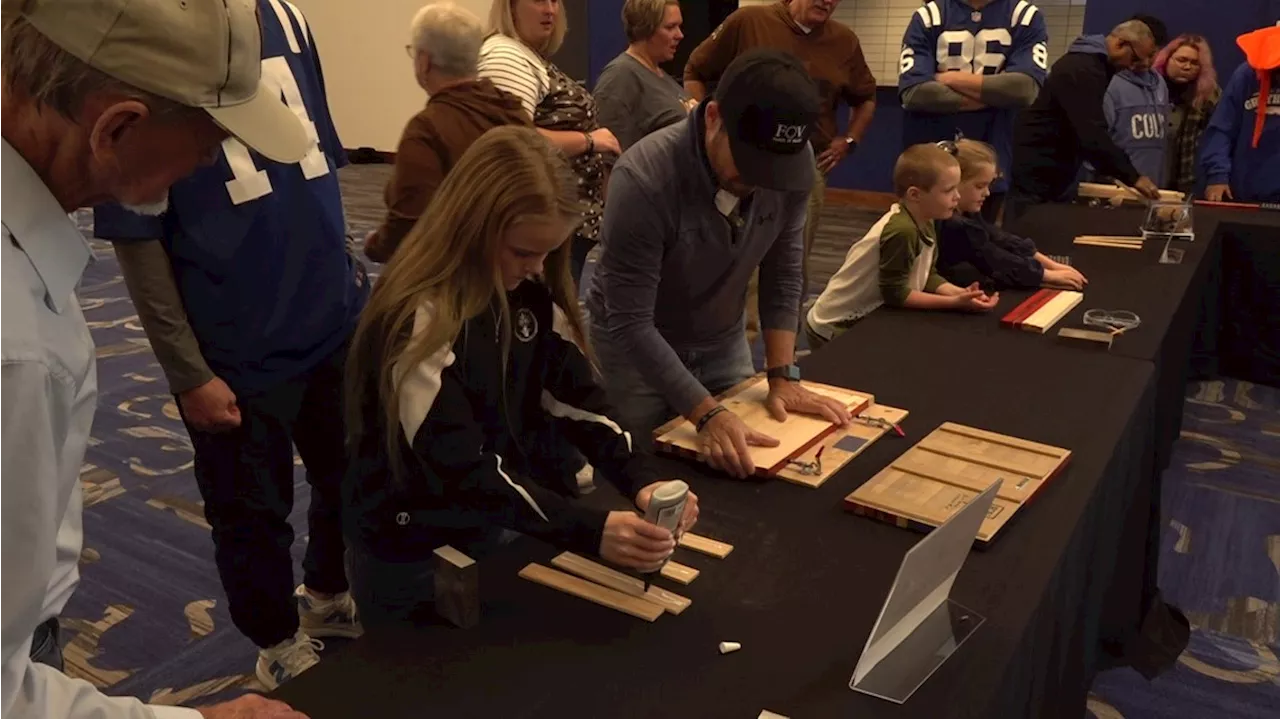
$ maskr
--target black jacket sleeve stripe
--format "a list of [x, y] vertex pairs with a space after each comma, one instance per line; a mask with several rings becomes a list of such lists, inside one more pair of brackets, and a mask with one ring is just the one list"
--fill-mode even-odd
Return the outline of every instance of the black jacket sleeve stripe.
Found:
[[604, 391], [596, 382], [589, 363], [574, 340], [563, 311], [553, 304], [553, 330], [548, 337], [549, 369], [541, 399], [543, 409], [557, 421], [557, 426], [584, 455], [593, 466], [630, 498], [647, 484], [655, 481], [656, 473], [647, 454], [636, 451], [631, 434], [609, 417], [611, 410]]

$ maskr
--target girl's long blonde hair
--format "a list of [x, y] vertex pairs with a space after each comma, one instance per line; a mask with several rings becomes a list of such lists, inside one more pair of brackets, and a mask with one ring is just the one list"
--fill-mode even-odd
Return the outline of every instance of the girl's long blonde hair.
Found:
[[[394, 475], [403, 468], [400, 447], [400, 392], [405, 372], [396, 368], [412, 368], [455, 340], [465, 322], [498, 304], [504, 375], [511, 334], [510, 315], [498, 260], [504, 236], [513, 225], [530, 221], [563, 221], [570, 237], [581, 217], [575, 177], [560, 154], [531, 127], [503, 126], [488, 131], [466, 151], [445, 178], [423, 215], [403, 240], [372, 291], [353, 337], [346, 367], [346, 416], [349, 447], [358, 448], [367, 430], [363, 414], [374, 394], [384, 414], [385, 439]], [[543, 276], [556, 304], [563, 310], [578, 343], [590, 357], [570, 265], [570, 249], [568, 240], [546, 257]], [[430, 322], [416, 334], [412, 334], [417, 309], [429, 306]]]
[[999, 171], [997, 153], [991, 145], [983, 142], [965, 138], [955, 141], [956, 151], [955, 155], [961, 170], [961, 181], [968, 180], [977, 174], [980, 166], [989, 165]]

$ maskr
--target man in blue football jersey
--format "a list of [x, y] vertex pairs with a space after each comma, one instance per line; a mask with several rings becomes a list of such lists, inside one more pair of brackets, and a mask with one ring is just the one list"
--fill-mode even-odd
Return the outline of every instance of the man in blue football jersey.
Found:
[[[95, 210], [95, 235], [114, 242], [131, 297], [179, 405], [195, 451], [195, 473], [214, 541], [215, 557], [234, 624], [260, 648], [256, 675], [269, 690], [318, 662], [316, 636], [359, 636], [361, 629], [345, 578], [339, 489], [346, 464], [341, 406], [343, 365], [349, 336], [369, 292], [363, 267], [349, 251], [336, 171], [346, 160], [330, 119], [318, 57], [304, 15], [286, 0], [258, 0], [262, 29], [262, 77], [304, 122], [311, 146], [296, 165], [271, 162], [233, 138], [224, 141], [219, 161], [171, 188], [167, 204], [148, 217], [109, 205]], [[306, 466], [311, 498], [303, 584], [295, 589], [290, 549], [295, 535], [288, 519], [294, 498], [294, 445]]]
[[904, 112], [904, 145], [955, 139], [958, 134], [990, 144], [997, 150], [999, 175], [991, 188], [992, 195], [983, 207], [983, 216], [995, 222], [1007, 191], [1012, 148], [1013, 119], [1017, 109], [1029, 106], [1035, 99], [1048, 70], [1048, 35], [1043, 14], [1026, 0], [932, 0], [916, 10], [904, 35], [899, 86]]

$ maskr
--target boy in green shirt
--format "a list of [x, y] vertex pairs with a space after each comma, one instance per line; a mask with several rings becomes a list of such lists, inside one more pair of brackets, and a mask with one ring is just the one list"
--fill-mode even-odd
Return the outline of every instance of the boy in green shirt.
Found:
[[883, 304], [914, 309], [939, 309], [986, 312], [998, 304], [998, 293], [988, 296], [976, 282], [965, 289], [949, 283], [936, 271], [937, 241], [935, 222], [952, 217], [959, 201], [960, 168], [949, 143], [912, 145], [898, 158], [894, 170], [894, 185], [899, 201], [858, 241], [852, 245], [840, 270], [835, 274], [806, 317], [806, 330], [811, 348], [816, 349]]

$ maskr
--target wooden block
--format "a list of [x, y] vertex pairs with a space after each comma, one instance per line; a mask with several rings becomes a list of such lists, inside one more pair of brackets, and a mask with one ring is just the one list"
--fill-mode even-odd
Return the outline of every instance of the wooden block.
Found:
[[643, 598], [628, 595], [565, 573], [534, 563], [530, 563], [518, 573], [520, 577], [630, 615], [653, 622], [666, 611], [662, 607]]
[[1063, 328], [1058, 331], [1058, 337], [1063, 339], [1083, 341], [1092, 346], [1110, 349], [1114, 340], [1115, 335], [1109, 332], [1072, 328]]
[[728, 556], [734, 550], [732, 545], [688, 532], [684, 532], [679, 539], [679, 546], [711, 556], [722, 559]]
[[[869, 424], [855, 420], [843, 431], [834, 432], [826, 437], [817, 445], [808, 449], [792, 459], [808, 463], [815, 461], [818, 451], [822, 451], [821, 461], [822, 469], [819, 474], [804, 474], [799, 467], [790, 463], [776, 474], [778, 478], [791, 483], [812, 488], [818, 488], [856, 457], [891, 430], [877, 424]], [[898, 426], [909, 414], [906, 410], [874, 404], [862, 413], [862, 417], [881, 419]], [[843, 440], [854, 438], [860, 446], [851, 450], [843, 448]]]
[[641, 597], [646, 593], [643, 580], [605, 566], [570, 552], [565, 552], [551, 559], [551, 564], [557, 568], [590, 580], [604, 586], [632, 596]]
[[1037, 332], [1042, 334], [1059, 321], [1077, 305], [1083, 300], [1083, 293], [1063, 290], [1043, 306], [1020, 323], [1020, 329]]
[[664, 589], [655, 585], [651, 585], [648, 591], [643, 595], [645, 599], [660, 606], [669, 613], [677, 615], [681, 613], [691, 605], [692, 600]]
[[449, 545], [445, 545], [433, 551], [436, 557], [434, 571], [435, 607], [438, 614], [458, 627], [468, 628], [478, 624], [480, 612], [478, 580], [478, 566], [474, 560]]
[[669, 560], [664, 565], [660, 572], [661, 576], [684, 585], [688, 585], [699, 576], [700, 572], [698, 569]]
[[[756, 468], [755, 476], [772, 477], [787, 466], [788, 461], [817, 446], [824, 438], [838, 430], [835, 425], [821, 418], [792, 412], [784, 423], [779, 423], [770, 416], [764, 402], [768, 395], [768, 382], [763, 376], [755, 376], [719, 396], [721, 403], [730, 411], [738, 415], [746, 425], [780, 440], [777, 447], [751, 447], [749, 451]], [[700, 445], [694, 425], [680, 417], [665, 424], [654, 431], [655, 448], [692, 459], [700, 458]], [[843, 403], [851, 414], [859, 414], [872, 405], [874, 398], [868, 394], [823, 384], [806, 381], [802, 384], [811, 391], [831, 397]]]

